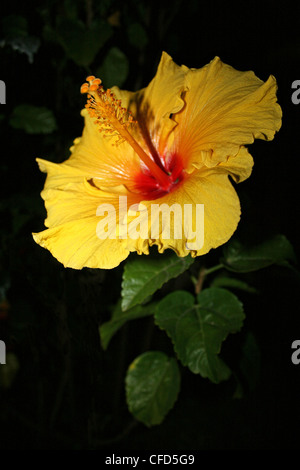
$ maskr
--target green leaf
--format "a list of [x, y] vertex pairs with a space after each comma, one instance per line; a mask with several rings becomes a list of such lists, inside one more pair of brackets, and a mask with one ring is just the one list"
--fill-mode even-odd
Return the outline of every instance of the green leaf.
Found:
[[121, 302], [118, 302], [113, 311], [112, 316], [110, 320], [102, 324], [99, 329], [100, 333], [101, 342], [103, 349], [106, 349], [111, 339], [118, 330], [128, 321], [148, 316], [154, 314], [156, 304], [152, 303], [145, 306], [136, 306], [129, 310], [124, 313], [121, 308]]
[[2, 23], [2, 27], [3, 33], [6, 39], [11, 38], [25, 36], [27, 36], [28, 32], [28, 23], [26, 18], [22, 16], [18, 15], [8, 15], [3, 18], [1, 22]]
[[128, 27], [127, 31], [129, 40], [129, 43], [133, 46], [141, 50], [147, 45], [148, 41], [147, 33], [143, 27], [140, 23], [134, 22], [136, 23], [131, 23]]
[[111, 36], [113, 31], [109, 24], [103, 20], [94, 21], [88, 29], [82, 21], [64, 17], [59, 20], [57, 27], [57, 39], [65, 49], [66, 55], [78, 65], [83, 66], [89, 66], [93, 61], [96, 55]]
[[222, 262], [225, 268], [232, 271], [239, 272], [248, 272], [257, 270], [275, 264], [289, 266], [289, 261], [295, 261], [295, 256], [293, 248], [290, 242], [282, 235], [278, 235], [260, 244], [249, 247], [243, 246], [239, 241], [235, 240], [230, 241], [224, 248]]
[[10, 125], [14, 128], [21, 129], [30, 134], [49, 134], [53, 132], [56, 128], [56, 122], [52, 111], [47, 108], [43, 107], [38, 107], [26, 104], [22, 104], [15, 107], [9, 121]]
[[136, 305], [141, 303], [149, 296], [155, 292], [166, 282], [172, 278], [176, 277], [188, 269], [195, 260], [189, 256], [182, 258], [173, 253], [166, 253], [155, 258], [140, 257], [130, 259], [126, 264], [124, 269], [121, 296], [122, 296], [122, 308], [124, 311]]
[[117, 47], [112, 47], [106, 55], [102, 64], [97, 70], [96, 75], [100, 77], [105, 87], [109, 88], [113, 86], [122, 86], [126, 79], [128, 75], [129, 69], [129, 63], [127, 58], [125, 54]]
[[183, 365], [188, 366], [192, 372], [208, 378], [213, 382], [217, 383], [228, 378], [231, 372], [225, 363], [218, 356], [222, 343], [229, 334], [239, 331], [242, 326], [244, 316], [242, 304], [235, 295], [224, 289], [218, 288], [207, 288], [197, 296], [198, 304], [194, 303], [194, 298], [190, 293], [183, 291], [174, 292], [166, 296], [157, 306], [155, 316], [156, 323], [160, 328], [164, 329], [171, 338], [176, 352]]
[[251, 286], [247, 283], [239, 279], [231, 277], [224, 275], [220, 275], [213, 279], [213, 280], [210, 284], [211, 287], [223, 287], [231, 289], [236, 289], [244, 291], [250, 293], [258, 293], [257, 289]]
[[170, 358], [163, 353], [158, 351], [149, 351], [137, 357], [130, 366], [127, 373], [125, 382], [126, 386], [126, 395], [128, 407], [135, 418], [143, 423], [148, 427], [160, 424], [174, 404], [177, 398], [180, 387], [180, 375], [177, 363], [174, 358]]

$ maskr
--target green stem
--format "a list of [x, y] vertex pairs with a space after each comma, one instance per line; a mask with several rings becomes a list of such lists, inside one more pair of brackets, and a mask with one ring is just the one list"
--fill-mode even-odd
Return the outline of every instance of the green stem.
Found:
[[223, 268], [225, 266], [221, 263], [208, 269], [205, 269], [205, 275], [211, 274], [212, 273]]
[[223, 268], [223, 264], [219, 263], [221, 264], [219, 264], [208, 269], [204, 268], [206, 267], [201, 267], [200, 271], [199, 272], [198, 278], [196, 281], [196, 283], [192, 278], [192, 280], [195, 284], [195, 291], [196, 295], [200, 293], [201, 292], [204, 281], [207, 275], [212, 273], [218, 270]]

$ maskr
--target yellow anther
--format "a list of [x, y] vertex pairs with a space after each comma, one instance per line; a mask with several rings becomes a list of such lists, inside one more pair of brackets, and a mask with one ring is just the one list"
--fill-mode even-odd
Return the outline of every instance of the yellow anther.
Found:
[[90, 83], [84, 83], [81, 87], [80, 91], [82, 92], [80, 93], [87, 93], [91, 91], [97, 91], [102, 82], [101, 81], [99, 78], [94, 78], [96, 77], [92, 75], [90, 76], [89, 76], [85, 79]]
[[88, 93], [89, 89], [89, 87], [87, 83], [85, 83], [81, 86], [80, 91], [82, 94], [87, 93]]
[[93, 83], [93, 84], [90, 85], [89, 90], [90, 91], [96, 91], [98, 89], [98, 85]]
[[93, 84], [100, 85], [102, 83], [101, 79], [97, 78], [96, 77], [93, 81]]

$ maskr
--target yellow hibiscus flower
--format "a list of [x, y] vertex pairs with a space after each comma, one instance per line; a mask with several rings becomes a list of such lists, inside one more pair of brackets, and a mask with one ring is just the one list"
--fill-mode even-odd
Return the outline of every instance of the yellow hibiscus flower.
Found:
[[[270, 141], [281, 126], [281, 108], [276, 102], [276, 82], [273, 75], [264, 83], [251, 71], [241, 72], [224, 63], [217, 57], [203, 68], [195, 69], [176, 65], [164, 51], [155, 77], [146, 88], [136, 92], [125, 91], [115, 87], [105, 92], [100, 80], [90, 75], [80, 91], [88, 94], [87, 106], [82, 112], [85, 122], [82, 138], [75, 139], [70, 158], [61, 165], [38, 159], [39, 168], [48, 174], [42, 194], [47, 211], [46, 230], [33, 234], [34, 240], [53, 254], [64, 266], [79, 269], [84, 267], [109, 269], [115, 267], [133, 251], [143, 254], [149, 254], [149, 246], [156, 245], [161, 253], [169, 247], [180, 256], [199, 256], [225, 243], [236, 230], [240, 217], [240, 202], [228, 176], [238, 183], [248, 178], [252, 170], [253, 160], [246, 147], [257, 138]], [[204, 212], [199, 209], [203, 235], [195, 244], [199, 230], [196, 208], [204, 208]], [[178, 216], [178, 208], [189, 209]]]

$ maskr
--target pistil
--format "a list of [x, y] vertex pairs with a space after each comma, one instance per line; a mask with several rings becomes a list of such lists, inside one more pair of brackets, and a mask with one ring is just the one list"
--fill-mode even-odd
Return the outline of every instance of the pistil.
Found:
[[113, 145], [118, 145], [126, 140], [149, 170], [152, 175], [156, 180], [160, 188], [165, 191], [168, 191], [172, 185], [172, 180], [169, 175], [162, 170], [149, 156], [131, 134], [128, 129], [132, 125], [136, 124], [132, 116], [127, 109], [121, 106], [121, 100], [118, 100], [114, 94], [110, 89], [104, 90], [100, 79], [90, 76], [86, 79], [88, 83], [84, 83], [81, 88], [81, 93], [87, 93], [88, 99], [86, 106], [91, 117], [96, 119], [95, 122], [99, 127], [99, 131], [104, 133], [112, 137], [114, 136], [118, 138]]

